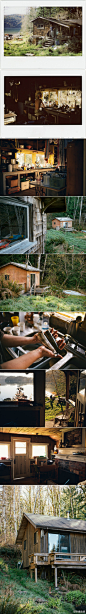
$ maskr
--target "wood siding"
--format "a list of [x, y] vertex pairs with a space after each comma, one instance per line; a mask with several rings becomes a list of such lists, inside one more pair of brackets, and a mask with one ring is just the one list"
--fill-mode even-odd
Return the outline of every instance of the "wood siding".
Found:
[[80, 197], [83, 193], [83, 143], [82, 139], [76, 139], [76, 140], [72, 142], [67, 144], [67, 194], [68, 196], [72, 196], [73, 194], [76, 196], [80, 195]]
[[[29, 556], [34, 554], [36, 553], [40, 553], [44, 552], [48, 553], [48, 531], [44, 530], [44, 537], [41, 538], [41, 530], [40, 528], [36, 529], [27, 520], [27, 526], [24, 535], [22, 544], [22, 548], [23, 566], [24, 568], [29, 566]], [[86, 537], [82, 532], [80, 533], [72, 533], [70, 532], [70, 550], [71, 554], [76, 553], [76, 562], [77, 560], [77, 555], [78, 553], [82, 555], [86, 554]], [[37, 541], [35, 545], [34, 543], [34, 533], [37, 532]], [[26, 539], [26, 548], [24, 551], [24, 542]], [[73, 557], [72, 555], [72, 559], [73, 561]], [[57, 532], [58, 534], [58, 529]], [[75, 556], [74, 559], [75, 561]]]
[[[42, 22], [39, 20], [38, 19], [36, 23], [33, 23], [33, 35], [41, 37], [39, 36], [46, 36], [49, 31], [50, 33], [50, 26], [51, 26], [50, 22], [46, 23], [47, 22]], [[54, 31], [55, 27], [54, 24], [52, 24], [52, 28]], [[40, 28], [39, 26], [40, 24]]]

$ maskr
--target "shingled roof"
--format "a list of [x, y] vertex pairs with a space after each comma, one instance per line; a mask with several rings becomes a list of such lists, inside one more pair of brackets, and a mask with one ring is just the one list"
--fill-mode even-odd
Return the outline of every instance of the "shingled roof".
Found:
[[41, 269], [34, 267], [30, 264], [31, 265], [22, 264], [20, 261], [20, 263], [11, 261], [9, 262], [4, 264], [0, 266], [0, 269], [2, 269], [2, 268], [10, 265], [21, 268], [25, 270], [33, 272], [37, 272], [41, 271]]
[[82, 24], [82, 19], [78, 18], [79, 19], [71, 19], [63, 20], [63, 21], [60, 19], [55, 19], [51, 17], [46, 17], [38, 15], [39, 16], [37, 16], [31, 20], [32, 23], [38, 21], [40, 19], [42, 21], [46, 21], [44, 22], [49, 21], [47, 22], [56, 23], [54, 24], [64, 26], [68, 28], [71, 25], [76, 25], [81, 26]]
[[29, 513], [31, 514], [25, 514], [24, 512], [21, 522], [18, 532], [16, 540], [17, 545], [18, 544], [22, 543], [22, 540], [26, 529], [27, 523], [28, 522], [29, 522], [33, 525], [34, 529], [39, 529], [37, 528], [44, 529], [53, 531], [64, 532], [71, 532], [86, 533], [86, 521], [77, 519], [71, 519], [55, 516], [47, 516], [39, 514], [35, 514]]

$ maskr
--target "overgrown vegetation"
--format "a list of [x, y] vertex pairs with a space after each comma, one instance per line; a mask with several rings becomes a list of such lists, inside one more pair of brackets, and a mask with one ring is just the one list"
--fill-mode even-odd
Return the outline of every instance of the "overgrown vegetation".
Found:
[[[52, 406], [49, 398], [45, 397], [45, 420], [47, 421], [56, 419], [55, 418], [55, 417], [63, 414], [63, 417], [66, 411], [66, 404], [64, 400], [63, 399], [63, 403], [61, 404], [59, 399], [56, 397], [52, 404]], [[71, 421], [74, 425], [74, 416], [73, 418], [74, 411], [71, 410], [71, 405], [69, 403], [69, 412], [71, 411], [72, 415], [71, 417]], [[68, 421], [68, 425], [70, 422], [70, 418]]]
[[[86, 310], [86, 255], [84, 254], [74, 255], [76, 254], [63, 254], [59, 255], [54, 253], [52, 259], [52, 253], [47, 255], [46, 264], [45, 261], [45, 255], [41, 255], [40, 265], [41, 271], [41, 281], [40, 286], [44, 287], [43, 295], [25, 295], [19, 296], [20, 291], [20, 287], [18, 285], [18, 294], [17, 291], [17, 285], [12, 284], [13, 290], [11, 296], [4, 295], [4, 288], [2, 288], [3, 300], [1, 295], [0, 302], [0, 310], [4, 309], [8, 311], [8, 308], [13, 310], [17, 309], [33, 311], [49, 310], [64, 311], [72, 312], [75, 311], [77, 312]], [[30, 262], [33, 266], [37, 267], [38, 263], [38, 256], [34, 254], [30, 256]], [[25, 262], [26, 255], [22, 256], [15, 256], [14, 262]], [[0, 255], [0, 259], [1, 265], [7, 263], [8, 257]], [[72, 292], [68, 295], [64, 295], [63, 292], [66, 289]], [[78, 291], [80, 295], [73, 295], [72, 291]], [[13, 261], [13, 256], [9, 256], [9, 262]], [[46, 296], [45, 289], [47, 285], [49, 288]], [[7, 285], [9, 292], [11, 291], [9, 287], [9, 282], [7, 282]], [[3, 287], [6, 282], [2, 282]], [[45, 270], [43, 269], [45, 264]]]
[[0, 300], [4, 300], [3, 301], [13, 298], [12, 299], [19, 296], [20, 292], [21, 286], [16, 283], [16, 281], [12, 282], [10, 280], [6, 281], [4, 281], [3, 276], [0, 280]]
[[53, 311], [67, 312], [71, 314], [73, 313], [71, 312], [82, 312], [82, 313], [86, 311], [86, 297], [80, 296], [66, 296], [60, 298], [59, 295], [59, 290], [57, 298], [52, 292], [49, 296], [45, 297], [37, 296], [29, 296], [23, 295], [18, 298], [11, 298], [0, 300], [0, 310], [9, 311], [7, 310], [13, 311], [17, 310], [28, 311], [26, 310], [38, 312], [39, 311]]
[[[23, 40], [19, 42], [17, 39], [15, 40], [10, 41], [9, 43], [7, 42], [4, 43], [4, 56], [24, 56], [28, 54], [35, 56], [60, 56], [60, 55], [67, 56], [74, 56], [76, 52], [71, 49], [68, 49], [68, 47], [65, 43], [56, 48], [49, 46], [51, 47], [46, 48], [39, 44], [38, 45], [32, 44], [29, 43], [27, 39], [28, 38], [27, 36], [23, 36]], [[77, 56], [81, 56], [82, 54], [81, 52], [77, 52]]]
[[46, 253], [50, 253], [51, 251], [59, 253], [67, 252], [71, 252], [71, 251], [75, 253], [86, 252], [86, 235], [84, 235], [84, 232], [76, 231], [68, 232], [64, 230], [58, 230], [60, 231], [54, 230], [51, 226], [51, 230], [47, 230], [45, 244], [45, 251]]
[[[39, 579], [37, 584], [35, 584], [34, 577], [31, 580], [28, 570], [18, 569], [14, 562], [15, 558], [13, 548], [5, 547], [3, 555], [1, 557], [2, 549], [0, 553], [0, 573], [1, 577], [0, 586], [0, 614], [37, 614], [48, 614], [46, 613], [52, 614], [72, 614], [75, 606], [79, 605], [79, 609], [84, 603], [86, 606], [86, 581], [85, 576], [79, 573], [75, 575], [74, 572], [65, 573], [61, 570], [58, 575], [58, 589], [55, 589], [54, 584], [54, 580], [51, 581]], [[8, 554], [10, 549], [10, 555]]]

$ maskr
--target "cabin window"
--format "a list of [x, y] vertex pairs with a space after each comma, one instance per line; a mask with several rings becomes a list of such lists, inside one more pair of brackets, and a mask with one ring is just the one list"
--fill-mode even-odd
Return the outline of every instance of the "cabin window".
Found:
[[26, 442], [19, 441], [15, 441], [15, 454], [26, 454]]
[[26, 540], [24, 540], [24, 550], [26, 550]]
[[8, 459], [9, 456], [8, 451], [8, 444], [2, 444], [4, 443], [0, 444], [0, 459], [4, 459], [2, 458]]
[[34, 534], [34, 544], [35, 546], [38, 542], [38, 534], [37, 530]]
[[48, 551], [49, 553], [54, 551], [55, 552], [59, 552], [66, 555], [70, 552], [70, 535], [65, 533], [65, 534], [48, 533]]
[[5, 280], [9, 280], [9, 275], [5, 275]]
[[47, 446], [42, 444], [33, 444], [32, 447], [32, 455], [33, 459], [35, 457], [47, 457], [47, 452], [48, 454], [47, 450]]
[[60, 536], [60, 552], [65, 554], [70, 552], [70, 538], [69, 534], [63, 534], [61, 535]]
[[44, 29], [44, 25], [42, 24], [38, 24], [38, 28], [41, 29], [39, 28]]

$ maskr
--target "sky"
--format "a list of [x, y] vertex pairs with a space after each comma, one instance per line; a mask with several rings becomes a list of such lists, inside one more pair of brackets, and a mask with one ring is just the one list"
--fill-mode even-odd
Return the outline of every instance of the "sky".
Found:
[[24, 5], [22, 6], [20, 2], [20, 6], [14, 6], [14, 4], [12, 8], [12, 6], [5, 6], [4, 9], [4, 15], [5, 15], [20, 14], [18, 15], [26, 14], [29, 8], [29, 7], [24, 6]]
[[12, 376], [12, 372], [11, 374], [10, 371], [8, 376], [5, 372], [1, 375], [0, 376], [0, 401], [1, 401], [8, 397], [12, 399], [15, 394], [17, 391], [17, 385], [19, 385], [23, 386], [25, 396], [26, 394], [29, 400], [34, 400], [34, 396], [33, 379], [33, 375], [31, 372], [29, 376], [25, 374], [23, 375], [22, 376], [19, 372], [17, 377], [17, 373], [14, 373]]

